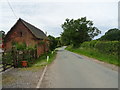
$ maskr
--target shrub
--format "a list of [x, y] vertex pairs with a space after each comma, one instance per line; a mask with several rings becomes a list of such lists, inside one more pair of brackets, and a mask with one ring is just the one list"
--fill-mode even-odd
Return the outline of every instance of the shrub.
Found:
[[94, 41], [86, 42], [82, 43], [81, 46], [82, 47], [87, 48], [91, 48], [96, 49], [101, 52], [104, 53], [102, 52], [113, 55], [118, 55], [118, 51], [119, 51], [118, 47], [120, 46], [120, 42], [118, 41], [102, 41], [92, 40]]
[[8, 63], [9, 64], [13, 62], [13, 56], [11, 52], [5, 52], [3, 57], [2, 55], [2, 62], [4, 63]]
[[101, 52], [102, 52], [113, 55], [118, 55], [118, 47], [120, 44], [118, 41], [98, 41], [95, 46], [95, 48]]

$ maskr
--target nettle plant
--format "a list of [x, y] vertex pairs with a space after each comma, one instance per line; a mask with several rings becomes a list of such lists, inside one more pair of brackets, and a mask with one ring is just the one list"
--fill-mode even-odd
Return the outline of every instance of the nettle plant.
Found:
[[12, 42], [12, 45], [16, 50], [21, 51], [26, 49], [27, 47], [25, 43], [22, 43]]
[[37, 45], [28, 45], [27, 47], [26, 43], [22, 43], [12, 42], [12, 46], [16, 48], [15, 49], [19, 51], [28, 50], [35, 50]]
[[41, 41], [37, 44], [40, 45], [44, 45], [45, 43], [45, 41]]
[[26, 50], [36, 50], [37, 46], [37, 45], [32, 46], [34, 45], [30, 45], [26, 47]]

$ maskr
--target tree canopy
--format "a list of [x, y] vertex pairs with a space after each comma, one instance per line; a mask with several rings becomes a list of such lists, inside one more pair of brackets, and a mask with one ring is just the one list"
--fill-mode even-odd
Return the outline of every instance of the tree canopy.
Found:
[[116, 28], [112, 29], [111, 29], [106, 32], [105, 35], [104, 35], [98, 40], [102, 40], [103, 42], [103, 40], [106, 41], [120, 41], [120, 30]]
[[71, 19], [66, 19], [64, 23], [62, 25], [63, 31], [61, 35], [62, 44], [63, 43], [66, 45], [72, 44], [73, 46], [77, 46], [84, 42], [85, 41], [89, 41], [91, 40], [96, 36], [102, 32], [97, 28], [93, 26], [93, 22], [89, 20], [86, 19], [86, 17], [82, 17], [82, 18], [75, 20], [73, 19], [69, 20]]
[[5, 37], [5, 33], [2, 29], [0, 32], [0, 35], [3, 39]]

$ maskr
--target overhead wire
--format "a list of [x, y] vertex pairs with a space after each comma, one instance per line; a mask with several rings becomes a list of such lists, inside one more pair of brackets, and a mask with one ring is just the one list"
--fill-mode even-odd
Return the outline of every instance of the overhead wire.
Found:
[[7, 2], [10, 8], [13, 13], [13, 14], [17, 20], [18, 18], [13, 9], [9, 1], [7, 0]]

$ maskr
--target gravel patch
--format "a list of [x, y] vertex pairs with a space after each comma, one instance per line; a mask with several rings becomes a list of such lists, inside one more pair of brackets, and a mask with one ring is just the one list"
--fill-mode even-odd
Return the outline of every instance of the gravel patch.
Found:
[[33, 67], [31, 68], [13, 68], [13, 69], [2, 74], [2, 88], [36, 88], [38, 82], [41, 76], [43, 69], [44, 68], [38, 67]]

